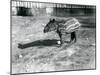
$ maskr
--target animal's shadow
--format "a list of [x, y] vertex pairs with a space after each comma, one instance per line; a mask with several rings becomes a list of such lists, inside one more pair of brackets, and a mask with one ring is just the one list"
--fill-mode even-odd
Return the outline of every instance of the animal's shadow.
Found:
[[53, 46], [57, 45], [57, 41], [59, 40], [56, 39], [49, 39], [45, 40], [39, 40], [32, 42], [24, 44], [19, 43], [18, 46], [18, 48], [23, 49], [30, 47], [36, 47], [36, 46], [40, 47], [49, 46]]

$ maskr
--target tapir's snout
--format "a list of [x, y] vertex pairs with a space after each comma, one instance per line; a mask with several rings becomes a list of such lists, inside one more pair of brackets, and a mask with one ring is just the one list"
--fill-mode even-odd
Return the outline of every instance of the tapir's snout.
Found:
[[46, 30], [44, 28], [43, 32], [46, 33]]
[[45, 27], [43, 31], [45, 33], [49, 32], [48, 31], [48, 27]]

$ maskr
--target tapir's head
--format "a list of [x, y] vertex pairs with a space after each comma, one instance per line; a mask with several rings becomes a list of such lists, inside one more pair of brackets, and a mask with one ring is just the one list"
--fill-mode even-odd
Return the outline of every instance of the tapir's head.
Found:
[[48, 32], [56, 30], [56, 23], [55, 19], [50, 19], [49, 21], [44, 28], [43, 32], [45, 33]]

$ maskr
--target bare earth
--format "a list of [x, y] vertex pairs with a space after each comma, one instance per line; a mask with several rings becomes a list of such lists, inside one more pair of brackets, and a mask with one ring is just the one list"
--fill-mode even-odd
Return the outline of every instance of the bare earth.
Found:
[[[44, 35], [43, 30], [43, 29], [46, 24], [49, 20], [49, 18], [45, 16], [35, 17], [24, 17], [12, 16], [12, 73], [26, 73], [43, 72], [54, 71], [71, 70], [89, 69], [95, 69], [95, 33], [95, 28], [87, 28], [81, 27], [77, 33], [77, 42], [73, 44], [67, 45], [69, 44], [65, 44], [61, 47], [57, 44], [57, 40], [59, 40], [59, 39], [58, 35], [54, 32], [45, 33]], [[26, 48], [22, 48], [24, 49], [18, 48], [18, 45], [19, 43], [24, 44], [30, 44], [26, 46], [28, 47]], [[88, 19], [88, 17], [81, 17], [79, 18], [78, 18], [80, 22], [86, 20], [84, 19]], [[65, 40], [69, 40], [69, 36], [65, 35], [67, 36], [64, 36]], [[56, 18], [58, 18], [57, 16]], [[90, 24], [91, 26], [91, 23]]]

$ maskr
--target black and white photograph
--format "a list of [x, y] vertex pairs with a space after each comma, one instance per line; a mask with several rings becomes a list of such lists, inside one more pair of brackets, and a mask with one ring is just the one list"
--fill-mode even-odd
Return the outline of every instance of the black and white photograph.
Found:
[[28, 1], [23, 0], [25, 1], [12, 0], [11, 3], [11, 16], [10, 14], [11, 20], [11, 67], [10, 65], [11, 70], [11, 74], [28, 74], [41, 73], [60, 72], [77, 71], [82, 70], [95, 70], [96, 68], [96, 6], [94, 5], [81, 5], [77, 4], [57, 3], [48, 2]]

